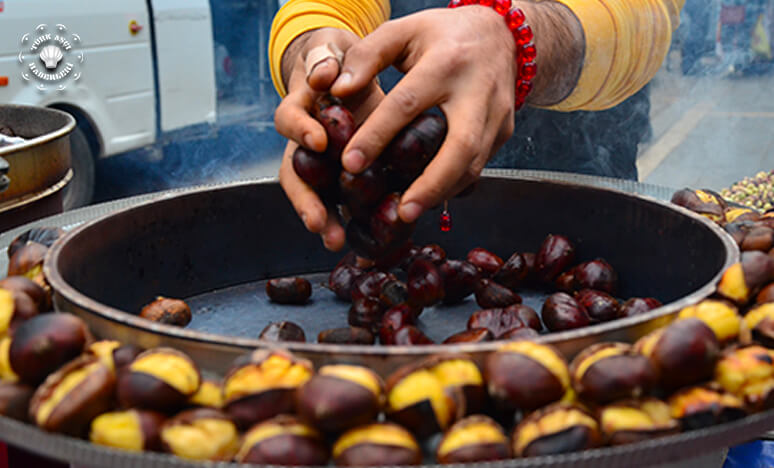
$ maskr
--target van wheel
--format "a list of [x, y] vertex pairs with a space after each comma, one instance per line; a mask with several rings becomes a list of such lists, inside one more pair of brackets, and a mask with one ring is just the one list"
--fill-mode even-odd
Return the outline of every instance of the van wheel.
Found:
[[73, 172], [73, 177], [65, 189], [64, 194], [63, 207], [65, 211], [85, 206], [91, 203], [94, 195], [95, 183], [95, 158], [84, 131], [81, 127], [76, 127], [70, 135], [71, 155], [71, 164]]

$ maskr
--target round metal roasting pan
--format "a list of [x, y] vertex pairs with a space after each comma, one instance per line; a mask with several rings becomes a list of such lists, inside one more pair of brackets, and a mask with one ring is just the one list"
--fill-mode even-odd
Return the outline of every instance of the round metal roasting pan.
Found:
[[[311, 342], [322, 329], [346, 325], [348, 306], [322, 287], [326, 274], [342, 255], [325, 251], [316, 235], [306, 232], [276, 181], [260, 181], [206, 187], [173, 194], [118, 211], [75, 229], [49, 251], [44, 270], [56, 294], [56, 306], [85, 318], [97, 336], [107, 336], [146, 347], [169, 345], [189, 353], [204, 368], [221, 374], [239, 354], [267, 344], [256, 337], [268, 322], [285, 319], [300, 323]], [[547, 233], [563, 233], [576, 242], [579, 262], [603, 256], [616, 268], [621, 279], [620, 297], [655, 296], [667, 305], [649, 314], [542, 337], [557, 346], [569, 357], [594, 341], [631, 341], [668, 321], [674, 312], [711, 294], [720, 273], [738, 257], [733, 240], [714, 224], [687, 211], [649, 197], [589, 185], [510, 174], [485, 176], [470, 196], [449, 202], [456, 226], [450, 233], [441, 233], [437, 226], [438, 212], [431, 212], [420, 220], [414, 238], [416, 243], [439, 242], [453, 258], [461, 258], [472, 247], [483, 246], [507, 258], [514, 251], [535, 251]], [[318, 366], [333, 362], [361, 363], [385, 375], [401, 365], [438, 352], [467, 352], [479, 360], [499, 344], [400, 347], [323, 345], [315, 343], [286, 343], [286, 347]], [[270, 277], [308, 274], [316, 285], [311, 303], [301, 307], [279, 306], [267, 301], [262, 281]], [[195, 319], [187, 328], [179, 328], [146, 321], [134, 315], [157, 295], [184, 298], [191, 304]], [[428, 309], [422, 316], [420, 325], [436, 342], [464, 328], [469, 314], [478, 308], [470, 297], [464, 305]], [[524, 291], [524, 302], [539, 310], [546, 292]]]

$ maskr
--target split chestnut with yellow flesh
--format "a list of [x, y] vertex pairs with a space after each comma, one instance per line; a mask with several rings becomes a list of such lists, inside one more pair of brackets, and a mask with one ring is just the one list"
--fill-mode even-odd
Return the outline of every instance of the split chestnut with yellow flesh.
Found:
[[334, 443], [332, 451], [334, 463], [339, 466], [380, 466], [403, 465], [417, 465], [421, 462], [422, 457], [419, 445], [410, 432], [397, 424], [387, 423], [376, 423], [371, 425], [361, 426], [350, 430], [345, 433]]
[[593, 448], [600, 445], [601, 439], [598, 423], [589, 413], [577, 406], [563, 403], [557, 403], [546, 407], [531, 414], [520, 423], [514, 431], [511, 440], [512, 453], [517, 456], [525, 457], [569, 453]]
[[721, 346], [728, 344], [735, 341], [739, 338], [742, 323], [742, 319], [739, 315], [736, 307], [726, 301], [707, 299], [695, 305], [686, 307], [679, 312], [678, 316], [678, 320], [688, 318], [696, 318], [702, 321], [712, 329]]
[[686, 188], [678, 191], [674, 193], [671, 202], [695, 212], [711, 220], [722, 224], [725, 220], [725, 212], [727, 205], [725, 201], [719, 196], [709, 191], [703, 190], [694, 190]]
[[99, 415], [109, 410], [113, 404], [116, 380], [114, 373], [100, 360], [93, 356], [83, 355], [64, 366], [49, 376], [36, 390], [30, 402], [30, 419], [38, 426], [47, 431], [64, 433], [75, 436], [83, 436], [92, 420]]
[[694, 318], [680, 319], [667, 326], [656, 330], [638, 340], [635, 346], [635, 350], [649, 358], [656, 369], [661, 386], [667, 390], [673, 390], [683, 386], [695, 384], [710, 378], [712, 374], [719, 355], [719, 344], [714, 331], [701, 320]]
[[718, 362], [715, 368], [715, 380], [725, 390], [743, 400], [748, 407], [754, 411], [759, 411], [774, 407], [774, 352], [761, 346], [753, 345], [727, 351]]
[[26, 293], [4, 289], [0, 289], [0, 335], [9, 334], [13, 332], [21, 323], [39, 314], [38, 305]]
[[198, 408], [179, 413], [173, 418], [166, 421], [162, 427], [160, 437], [163, 448], [168, 452], [182, 458], [197, 460], [211, 460], [224, 461], [231, 460], [239, 448], [239, 435], [236, 425], [227, 415], [220, 411], [209, 408]]
[[253, 426], [243, 437], [241, 446], [235, 458], [236, 462], [266, 465], [297, 466], [322, 466], [327, 464], [329, 459], [328, 449], [324, 443], [320, 434], [312, 427], [289, 415], [281, 415]]
[[131, 410], [103, 413], [92, 421], [89, 438], [92, 443], [134, 452], [151, 451], [161, 451], [160, 431], [166, 419], [163, 414], [152, 411], [129, 409]]
[[629, 400], [613, 403], [602, 408], [599, 413], [600, 426], [605, 439], [612, 445], [619, 445], [639, 442], [645, 440], [678, 433], [680, 429], [679, 422], [672, 418], [669, 405], [662, 401], [654, 398], [645, 399]]
[[32, 242], [21, 247], [10, 257], [8, 265], [7, 276], [24, 276], [30, 279], [35, 279], [42, 274], [43, 261], [49, 248], [39, 243]]
[[102, 340], [91, 343], [86, 349], [86, 353], [93, 355], [101, 359], [105, 365], [117, 374], [119, 373], [139, 355], [143, 350], [135, 345], [127, 344], [123, 344], [114, 340]]
[[0, 381], [0, 415], [25, 422], [28, 421], [29, 407], [29, 403], [35, 390], [34, 388], [25, 384], [4, 381]]
[[739, 398], [725, 391], [716, 384], [688, 387], [672, 394], [668, 400], [672, 417], [680, 422], [682, 429], [686, 431], [698, 429], [743, 418], [747, 413], [744, 407], [744, 402]]
[[753, 341], [768, 348], [774, 348], [774, 303], [769, 302], [758, 305], [749, 310], [743, 319], [746, 329], [751, 332], [751, 337]]
[[510, 455], [509, 441], [501, 426], [488, 417], [481, 415], [473, 415], [459, 421], [450, 427], [441, 440], [436, 451], [436, 459], [441, 464], [464, 463], [473, 463], [508, 459]]
[[183, 407], [191, 396], [197, 392], [201, 383], [201, 376], [198, 368], [191, 358], [181, 352], [171, 348], [154, 348], [141, 353], [127, 366], [119, 373], [117, 390], [118, 402], [125, 408], [140, 408], [168, 413], [174, 412]]
[[365, 366], [341, 365], [330, 365], [321, 367], [316, 374], [298, 389], [296, 396], [296, 410], [302, 419], [323, 431], [336, 433], [374, 421], [380, 412], [384, 401], [384, 385], [379, 376]]
[[722, 275], [717, 287], [717, 294], [739, 305], [745, 305], [752, 299], [760, 288], [771, 281], [774, 270], [774, 259], [763, 252], [751, 251], [742, 253], [740, 261], [728, 267]]
[[48, 312], [46, 291], [41, 286], [25, 276], [10, 276], [0, 280], [0, 288], [2, 288], [14, 292], [20, 292], [26, 294], [36, 303], [39, 312]]
[[0, 382], [17, 382], [19, 378], [10, 366], [9, 352], [11, 343], [11, 336], [5, 336], [0, 338]]
[[530, 411], [562, 399], [570, 389], [570, 375], [566, 362], [559, 352], [551, 346], [524, 340], [508, 342], [486, 358], [484, 372], [490, 396], [502, 409]]
[[220, 382], [206, 379], [202, 381], [200, 386], [196, 393], [189, 398], [188, 403], [190, 406], [199, 407], [207, 407], [217, 409], [221, 409], [223, 405], [223, 401], [222, 390]]
[[574, 359], [570, 366], [573, 388], [581, 399], [598, 404], [604, 404], [626, 398], [637, 398], [647, 394], [655, 386], [657, 379], [656, 371], [649, 359], [641, 354], [634, 352], [630, 345], [622, 343], [598, 343], [587, 348]]
[[308, 360], [298, 358], [288, 352], [281, 350], [260, 349], [237, 359], [223, 380], [224, 411], [230, 415], [240, 428], [246, 429], [258, 422], [268, 419], [280, 414], [289, 414], [295, 412], [295, 392], [315, 374], [312, 365]]

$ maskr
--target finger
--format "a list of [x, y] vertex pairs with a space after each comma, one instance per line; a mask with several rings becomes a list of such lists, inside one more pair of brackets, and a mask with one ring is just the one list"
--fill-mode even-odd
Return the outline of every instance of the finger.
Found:
[[380, 72], [399, 60], [404, 53], [409, 39], [408, 29], [411, 23], [401, 20], [393, 20], [385, 23], [347, 50], [340, 75], [331, 88], [331, 93], [338, 97], [345, 97], [360, 91], [370, 83]]
[[347, 171], [357, 173], [369, 166], [383, 151], [393, 138], [422, 112], [440, 102], [445, 92], [441, 86], [427, 86], [427, 83], [440, 79], [438, 66], [431, 65], [432, 61], [425, 61], [413, 68], [386, 96], [359, 127], [343, 151], [342, 164]]
[[324, 151], [327, 144], [327, 136], [324, 129], [320, 123], [309, 114], [314, 102], [314, 97], [310, 91], [302, 89], [290, 93], [281, 101], [274, 114], [275, 127], [278, 133], [299, 144], [315, 151]]
[[327, 218], [327, 222], [321, 233], [324, 245], [328, 250], [335, 251], [339, 251], [344, 247], [346, 239], [345, 238], [345, 231], [339, 222], [335, 213], [329, 212]]
[[338, 76], [340, 71], [340, 65], [343, 59], [343, 51], [334, 43], [331, 42], [314, 48], [308, 52], [305, 60], [305, 64], [307, 75], [307, 83], [314, 91], [323, 92], [327, 91]]
[[[460, 99], [456, 105], [445, 108], [449, 127], [448, 134], [438, 153], [420, 176], [407, 190], [402, 197], [398, 213], [403, 221], [409, 223], [414, 222], [424, 211], [450, 197], [453, 189], [463, 189], [457, 185], [469, 171], [477, 174], [482, 168], [476, 167], [471, 170], [471, 163], [481, 156], [481, 144], [484, 137], [487, 117], [485, 101], [470, 99]], [[479, 118], [469, 118], [472, 116], [482, 116]]]
[[312, 232], [318, 233], [323, 231], [328, 222], [327, 212], [323, 204], [315, 192], [297, 176], [292, 165], [292, 156], [297, 146], [294, 142], [289, 142], [284, 153], [279, 173], [279, 181], [288, 198], [307, 229]]

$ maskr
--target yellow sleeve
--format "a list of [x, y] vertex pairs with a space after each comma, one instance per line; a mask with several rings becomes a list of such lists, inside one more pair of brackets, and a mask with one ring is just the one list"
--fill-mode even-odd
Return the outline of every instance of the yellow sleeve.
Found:
[[557, 0], [571, 9], [581, 23], [585, 35], [586, 47], [583, 69], [576, 87], [567, 98], [548, 109], [563, 111], [586, 110], [603, 110], [615, 106], [638, 91], [653, 78], [667, 55], [671, 42], [672, 34], [679, 24], [679, 14], [686, 0]]
[[331, 27], [349, 30], [361, 37], [365, 36], [390, 18], [390, 4], [388, 0], [290, 0], [278, 12], [274, 18], [271, 30], [269, 44], [269, 58], [272, 80], [279, 94], [284, 97], [287, 92], [283, 83], [281, 73], [281, 61], [285, 50], [295, 38], [307, 31], [324, 27]]

